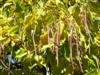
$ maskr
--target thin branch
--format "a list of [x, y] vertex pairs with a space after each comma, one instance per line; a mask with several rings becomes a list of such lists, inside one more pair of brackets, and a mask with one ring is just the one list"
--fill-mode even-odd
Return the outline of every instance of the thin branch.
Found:
[[[5, 70], [9, 71], [9, 69], [7, 65], [1, 60], [0, 61], [2, 65], [3, 65]], [[14, 73], [11, 71], [10, 69], [10, 73]]]
[[0, 61], [5, 68], [8, 69], [8, 68], [2, 60], [0, 60]]

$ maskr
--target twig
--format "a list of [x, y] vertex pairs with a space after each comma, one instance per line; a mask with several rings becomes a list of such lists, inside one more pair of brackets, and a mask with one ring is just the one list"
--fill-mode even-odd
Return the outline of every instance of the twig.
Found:
[[[9, 71], [8, 67], [1, 59], [0, 61], [4, 67], [5, 70]], [[11, 70], [10, 73], [13, 73]]]
[[0, 61], [5, 68], [8, 69], [8, 68], [2, 60], [0, 60]]

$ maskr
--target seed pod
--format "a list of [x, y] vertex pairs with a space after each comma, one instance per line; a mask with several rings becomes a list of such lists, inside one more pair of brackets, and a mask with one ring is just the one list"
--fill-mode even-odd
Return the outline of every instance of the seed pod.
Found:
[[70, 32], [69, 40], [70, 52], [70, 59], [73, 70], [74, 70], [74, 64], [73, 59], [72, 46], [72, 28]]
[[60, 26], [58, 26], [57, 37], [57, 45], [58, 45], [56, 49], [56, 55], [57, 65], [58, 67], [59, 61], [59, 56], [58, 56], [60, 44]]
[[78, 60], [80, 68], [81, 73], [83, 73], [83, 70], [80, 57], [81, 56], [80, 53], [79, 46], [78, 33], [76, 31], [76, 46], [77, 50]]
[[85, 12], [82, 17], [85, 28], [88, 33], [90, 33], [90, 29], [89, 29], [87, 20], [86, 16], [86, 12]]

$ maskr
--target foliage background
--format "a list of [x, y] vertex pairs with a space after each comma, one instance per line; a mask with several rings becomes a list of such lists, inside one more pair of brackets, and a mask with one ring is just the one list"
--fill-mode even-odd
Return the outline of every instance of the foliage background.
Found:
[[68, 74], [75, 75], [85, 74], [88, 75], [99, 75], [100, 73], [100, 68], [99, 70], [100, 62], [100, 12], [100, 1], [98, 0], [0, 0], [0, 51], [0, 57], [1, 65], [0, 63], [1, 70], [0, 68], [1, 73], [6, 75], [9, 71], [2, 65], [2, 61], [6, 66], [8, 69], [9, 67], [9, 63], [5, 62], [6, 58], [8, 52], [9, 52], [15, 57], [17, 61], [21, 61], [23, 63], [23, 67], [22, 71], [16, 70], [11, 70], [13, 71], [11, 72], [16, 73], [15, 71], [17, 71], [17, 73], [19, 75], [23, 72], [27, 75], [31, 75], [32, 69], [33, 68], [35, 64], [41, 64], [45, 66], [47, 69], [48, 65], [46, 65], [50, 62], [52, 75], [70, 75]]

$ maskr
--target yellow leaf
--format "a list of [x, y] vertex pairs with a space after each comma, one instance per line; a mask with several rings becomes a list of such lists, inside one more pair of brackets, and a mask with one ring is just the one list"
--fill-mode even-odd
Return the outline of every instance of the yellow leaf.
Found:
[[48, 33], [46, 32], [40, 36], [40, 40], [39, 43], [41, 47], [44, 45], [48, 44]]

